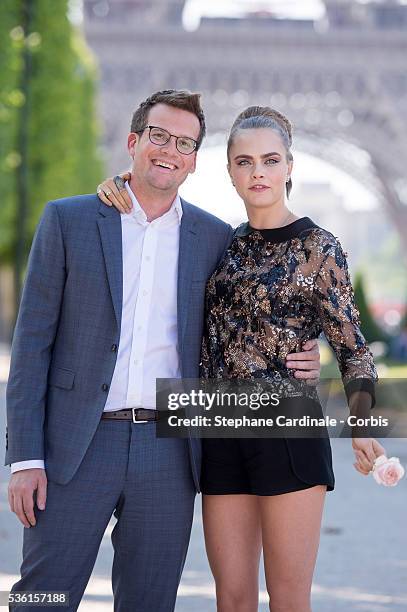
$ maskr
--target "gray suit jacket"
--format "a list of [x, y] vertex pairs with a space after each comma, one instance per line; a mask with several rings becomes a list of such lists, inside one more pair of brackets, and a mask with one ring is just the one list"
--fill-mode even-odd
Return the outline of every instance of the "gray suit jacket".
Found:
[[[44, 459], [49, 479], [64, 485], [73, 477], [84, 456], [98, 425], [105, 404], [117, 357], [114, 345], [119, 345], [122, 307], [122, 240], [120, 215], [116, 209], [103, 206], [95, 195], [84, 195], [50, 202], [45, 209], [32, 245], [25, 284], [13, 341], [10, 375], [7, 390], [7, 409], [8, 431], [6, 443], [6, 464], [32, 459]], [[204, 311], [205, 284], [232, 239], [232, 228], [217, 218], [182, 200], [183, 214], [181, 223], [178, 280], [178, 340], [182, 377], [198, 378]], [[201, 458], [200, 440], [189, 439], [192, 474], [198, 490]]]

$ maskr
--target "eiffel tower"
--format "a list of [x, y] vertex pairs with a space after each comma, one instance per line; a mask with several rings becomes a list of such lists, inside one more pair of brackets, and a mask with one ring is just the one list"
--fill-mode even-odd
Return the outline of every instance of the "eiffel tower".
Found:
[[[226, 132], [235, 116], [244, 106], [255, 103], [272, 105], [288, 115], [296, 127], [296, 148], [329, 161], [343, 169], [377, 194], [398, 232], [407, 264], [407, 7], [394, 0], [360, 3], [353, 0], [325, 0], [325, 17], [317, 22], [277, 19], [271, 14], [262, 12], [244, 19], [203, 19], [197, 31], [189, 32], [182, 27], [183, 0], [84, 0], [86, 37], [100, 64], [100, 107], [109, 159], [109, 171], [125, 168], [128, 163], [123, 148], [132, 110], [153, 91], [173, 87], [202, 91], [209, 136]], [[364, 164], [354, 163], [354, 150], [363, 151]]]

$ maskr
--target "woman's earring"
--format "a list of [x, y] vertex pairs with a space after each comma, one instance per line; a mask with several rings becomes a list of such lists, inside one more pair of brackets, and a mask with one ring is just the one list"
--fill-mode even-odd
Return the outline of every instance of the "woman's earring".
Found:
[[289, 175], [286, 180], [286, 183], [289, 183], [291, 177]]

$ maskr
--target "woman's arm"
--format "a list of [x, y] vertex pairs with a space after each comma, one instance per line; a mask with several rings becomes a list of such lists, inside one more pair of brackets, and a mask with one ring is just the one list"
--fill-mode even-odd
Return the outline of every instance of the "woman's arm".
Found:
[[336, 356], [349, 402], [351, 397], [354, 393], [364, 391], [370, 394], [372, 399], [371, 404], [374, 405], [374, 386], [378, 378], [372, 354], [367, 345], [360, 328], [360, 317], [355, 301], [354, 294], [350, 279], [346, 257], [338, 241], [323, 246], [323, 258], [315, 281], [314, 292], [314, 298], [323, 331]]
[[[323, 259], [315, 282], [314, 297], [323, 331], [337, 358], [349, 405], [350, 415], [367, 420], [375, 401], [374, 387], [378, 378], [372, 355], [360, 329], [360, 316], [356, 305], [348, 268], [346, 257], [338, 241], [323, 246]], [[372, 470], [374, 459], [387, 451], [374, 439], [370, 437], [369, 426], [354, 426], [352, 430], [352, 444], [356, 458], [355, 469], [366, 476]]]
[[131, 199], [123, 183], [131, 179], [131, 175], [130, 171], [125, 173], [121, 174], [114, 177], [105, 179], [97, 188], [97, 194], [100, 200], [106, 205], [110, 207], [113, 205], [123, 214], [130, 213], [132, 209], [132, 204]]

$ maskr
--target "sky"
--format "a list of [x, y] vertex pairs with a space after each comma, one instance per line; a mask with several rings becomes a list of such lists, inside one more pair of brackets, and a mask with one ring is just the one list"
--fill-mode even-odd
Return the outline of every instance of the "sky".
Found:
[[324, 13], [324, 6], [322, 0], [210, 0], [188, 0], [184, 13], [184, 25], [187, 29], [192, 30], [199, 26], [199, 20], [201, 16], [239, 16], [244, 14], [249, 8], [252, 10], [274, 10], [278, 16], [291, 18], [310, 19], [317, 19], [322, 17]]
[[[186, 28], [192, 30], [199, 26], [199, 20], [201, 16], [230, 16], [228, 17], [243, 15], [248, 9], [255, 10], [271, 10], [279, 17], [283, 18], [306, 19], [320, 19], [325, 14], [324, 4], [322, 0], [188, 0], [184, 14], [184, 24]], [[407, 4], [407, 0], [399, 0], [399, 4]], [[361, 3], [366, 3], [372, 0], [356, 0]], [[381, 2], [385, 0], [375, 0]]]

